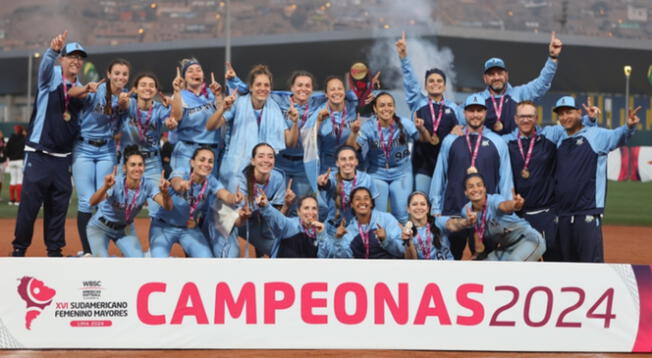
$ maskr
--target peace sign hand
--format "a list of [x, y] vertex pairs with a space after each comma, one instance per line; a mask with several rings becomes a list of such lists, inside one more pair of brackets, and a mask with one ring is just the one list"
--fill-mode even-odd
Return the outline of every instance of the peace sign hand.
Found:
[[471, 205], [469, 205], [466, 209], [466, 215], [467, 217], [466, 222], [466, 226], [468, 227], [472, 227], [477, 221], [477, 213], [475, 212], [471, 209]]
[[639, 106], [634, 109], [629, 109], [628, 112], [627, 124], [630, 129], [633, 128], [640, 123], [640, 119], [637, 115], [637, 114], [642, 108], [642, 106]]
[[599, 107], [595, 106], [592, 105], [592, 98], [590, 95], [587, 99], [587, 103], [582, 105], [584, 109], [589, 117], [594, 119], [598, 117], [601, 111], [600, 111]]
[[556, 37], [556, 33], [554, 31], [551, 33], [551, 37], [549, 45], [549, 56], [553, 58], [557, 58], [559, 56], [562, 49], [562, 45], [563, 45], [560, 39]]
[[294, 103], [292, 97], [290, 97], [290, 105], [288, 109], [287, 114], [291, 121], [295, 122], [296, 124], [299, 118], [299, 113], [297, 109], [294, 105]]
[[379, 89], [381, 88], [381, 84], [380, 79], [381, 71], [379, 71], [372, 77], [371, 84], [373, 89]]
[[58, 52], [60, 52], [64, 46], [68, 35], [68, 31], [67, 30], [63, 33], [56, 36], [51, 40], [50, 47], [53, 51]]
[[173, 88], [175, 93], [177, 93], [181, 91], [185, 85], [185, 82], [183, 78], [182, 79], [181, 71], [179, 67], [175, 68], [177, 69], [176, 76], [172, 83]]
[[406, 35], [404, 30], [401, 37], [397, 42], [396, 40], [395, 46], [398, 53], [400, 59], [403, 59], [407, 57]]
[[226, 62], [225, 65], [226, 66], [225, 77], [226, 80], [230, 80], [236, 77], [236, 73], [231, 64], [232, 63]]

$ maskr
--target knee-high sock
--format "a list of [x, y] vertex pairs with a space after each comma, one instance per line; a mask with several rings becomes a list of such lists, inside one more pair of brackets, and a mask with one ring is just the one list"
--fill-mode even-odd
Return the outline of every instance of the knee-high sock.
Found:
[[88, 223], [92, 217], [92, 213], [78, 212], [77, 219], [77, 223], [80, 239], [84, 253], [91, 253], [91, 251], [88, 239], [86, 230]]
[[15, 185], [10, 185], [9, 188], [9, 198], [11, 202], [15, 201]]

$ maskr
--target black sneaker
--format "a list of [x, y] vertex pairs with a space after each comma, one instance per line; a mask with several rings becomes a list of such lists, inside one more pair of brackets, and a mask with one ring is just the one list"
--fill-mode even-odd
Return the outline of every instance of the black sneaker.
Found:
[[24, 257], [26, 252], [26, 250], [25, 249], [15, 248], [12, 251], [11, 256], [14, 257]]
[[58, 250], [48, 250], [47, 252], [47, 256], [50, 257], [63, 257], [61, 250], [60, 249]]

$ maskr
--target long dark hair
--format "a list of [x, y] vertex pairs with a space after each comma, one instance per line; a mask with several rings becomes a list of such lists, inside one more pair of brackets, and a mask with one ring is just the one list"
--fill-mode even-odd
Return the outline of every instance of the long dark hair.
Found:
[[[214, 161], [215, 159], [215, 154], [210, 146], [206, 145], [201, 145], [201, 146], [195, 149], [191, 157], [191, 160], [195, 160], [195, 159], [199, 152], [204, 151], [209, 151], [213, 156]], [[192, 173], [193, 169], [191, 165], [190, 168], [190, 173]]]
[[[431, 203], [427, 195], [420, 191], [415, 191], [410, 194], [407, 201], [408, 207], [415, 195], [420, 195], [424, 197], [426, 201], [427, 205], [427, 222], [430, 226], [431, 235], [433, 244], [437, 249], [441, 249], [441, 232], [435, 224], [435, 217], [430, 213], [431, 207]], [[414, 224], [412, 227], [412, 236], [417, 235], [417, 228]]]
[[[253, 203], [255, 198], [254, 186], [255, 184], [254, 167], [250, 162], [244, 170], [246, 180], [247, 188], [247, 199], [249, 203]], [[252, 150], [251, 156], [252, 160], [255, 156], [259, 148], [265, 146], [271, 148], [275, 158], [275, 152], [272, 146], [265, 142], [261, 142], [256, 145]]]
[[[394, 112], [393, 119], [397, 126], [400, 132], [399, 137], [399, 143], [403, 145], [407, 144], [407, 137], [402, 123], [401, 122], [400, 117], [398, 117]], [[372, 104], [373, 108], [375, 108], [377, 103], [378, 98], [382, 96], [389, 96], [394, 104], [396, 103], [394, 98], [390, 93], [386, 92], [381, 92], [374, 98], [371, 104]]]
[[131, 73], [131, 65], [126, 59], [118, 58], [110, 63], [107, 70], [106, 81], [106, 94], [105, 96], [106, 104], [104, 108], [104, 115], [113, 115], [112, 101], [111, 82], [109, 75], [115, 65], [125, 65]]

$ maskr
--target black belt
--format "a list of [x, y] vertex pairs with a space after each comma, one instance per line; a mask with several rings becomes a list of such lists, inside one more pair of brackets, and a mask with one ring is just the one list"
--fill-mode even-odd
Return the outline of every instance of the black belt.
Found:
[[108, 142], [109, 141], [105, 139], [99, 140], [86, 139], [82, 137], [79, 137], [78, 139], [85, 142], [89, 144], [97, 147], [101, 147], [107, 144]]
[[293, 156], [285, 154], [281, 154], [283, 158], [284, 158], [291, 161], [301, 161], [303, 160], [303, 156]]
[[101, 215], [98, 219], [101, 223], [110, 228], [117, 231], [122, 230], [127, 226], [122, 224], [121, 224], [110, 221], [104, 217], [102, 216]]
[[218, 148], [219, 146], [219, 144], [213, 144], [199, 143], [191, 141], [187, 141], [183, 140], [182, 142], [186, 143], [187, 144], [192, 145], [207, 146], [213, 148]]

